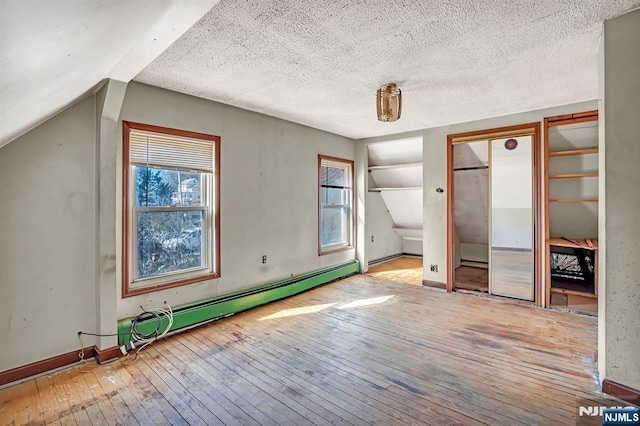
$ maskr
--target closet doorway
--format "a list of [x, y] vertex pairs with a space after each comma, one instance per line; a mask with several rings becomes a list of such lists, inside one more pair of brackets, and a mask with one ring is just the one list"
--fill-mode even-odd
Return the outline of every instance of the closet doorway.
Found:
[[452, 135], [448, 137], [448, 268], [447, 291], [470, 290], [540, 303], [541, 220], [540, 191], [540, 123], [533, 123], [520, 126]]

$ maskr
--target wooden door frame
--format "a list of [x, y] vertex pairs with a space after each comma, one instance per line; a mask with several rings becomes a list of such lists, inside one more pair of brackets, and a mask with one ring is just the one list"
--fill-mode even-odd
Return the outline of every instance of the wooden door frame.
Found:
[[519, 136], [531, 135], [533, 142], [533, 159], [534, 225], [534, 301], [537, 306], [542, 306], [541, 282], [542, 274], [542, 258], [544, 239], [543, 233], [541, 181], [541, 141], [540, 137], [541, 129], [541, 122], [534, 122], [523, 124], [447, 135], [447, 186], [448, 190], [447, 199], [447, 279], [446, 288], [447, 292], [453, 292], [455, 283], [455, 241], [454, 210], [455, 202], [454, 197], [453, 148], [455, 144], [485, 139], [492, 139]]

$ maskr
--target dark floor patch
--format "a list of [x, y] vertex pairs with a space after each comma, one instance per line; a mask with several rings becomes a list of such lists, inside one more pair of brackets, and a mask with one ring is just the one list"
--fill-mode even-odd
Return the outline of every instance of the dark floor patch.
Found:
[[391, 382], [400, 387], [412, 393], [423, 396], [426, 395], [423, 391], [419, 389], [400, 381], [391, 378]]

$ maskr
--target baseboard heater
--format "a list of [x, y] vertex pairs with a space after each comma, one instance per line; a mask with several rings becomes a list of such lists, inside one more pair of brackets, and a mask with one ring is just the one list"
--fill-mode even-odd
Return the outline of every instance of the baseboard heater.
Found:
[[377, 259], [369, 261], [368, 264], [369, 267], [373, 266], [378, 264], [387, 262], [397, 258], [404, 257], [418, 258], [422, 259], [424, 255], [418, 254], [407, 253], [403, 252], [403, 253], [396, 254]]
[[378, 259], [372, 260], [368, 262], [368, 266], [371, 266], [389, 261], [403, 256], [403, 254], [399, 253], [400, 254], [395, 254], [384, 257]]
[[[173, 308], [174, 316], [171, 332], [214, 320], [258, 306], [294, 295], [317, 286], [360, 272], [360, 265], [357, 259], [349, 262], [318, 270], [236, 293], [176, 307]], [[131, 325], [132, 317], [118, 321], [119, 345], [123, 345], [130, 340]], [[137, 330], [142, 333], [152, 333], [158, 325], [154, 316], [150, 316], [141, 318], [137, 325]], [[163, 319], [160, 329], [166, 327], [167, 319]]]

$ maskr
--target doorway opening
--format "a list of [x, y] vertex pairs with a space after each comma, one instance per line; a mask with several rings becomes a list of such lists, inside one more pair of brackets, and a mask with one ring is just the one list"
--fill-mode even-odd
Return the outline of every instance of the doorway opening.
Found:
[[466, 290], [530, 301], [540, 305], [541, 276], [540, 267], [541, 240], [540, 169], [539, 165], [540, 153], [539, 122], [524, 125], [448, 136], [448, 213], [447, 230], [448, 234], [447, 291]]
[[455, 275], [454, 290], [464, 290], [488, 293], [489, 289], [489, 280], [488, 276], [489, 262], [488, 244], [489, 240], [489, 141], [485, 139], [460, 143], [453, 145], [453, 164], [455, 209], [454, 213], [455, 263]]
[[366, 149], [367, 166], [366, 193], [366, 204], [367, 208], [365, 226], [366, 256], [370, 275], [410, 284], [422, 285], [423, 273], [422, 263], [423, 219], [423, 140], [420, 136], [367, 144]]

